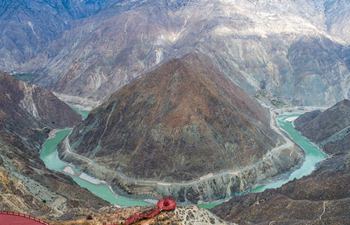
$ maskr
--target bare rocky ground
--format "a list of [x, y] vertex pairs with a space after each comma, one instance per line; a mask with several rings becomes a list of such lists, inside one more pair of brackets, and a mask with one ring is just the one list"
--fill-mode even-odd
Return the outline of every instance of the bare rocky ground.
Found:
[[[143, 220], [132, 225], [221, 225], [234, 224], [230, 223], [227, 223], [213, 214], [206, 210], [197, 208], [196, 206], [190, 206], [186, 207], [178, 207], [175, 211], [167, 212], [163, 212], [159, 215], [154, 218], [150, 219]], [[52, 225], [102, 225], [109, 224], [107, 225], [117, 224], [115, 225], [123, 224], [127, 218], [137, 212], [142, 212], [150, 210], [152, 208], [145, 208], [133, 207], [135, 208], [118, 209], [112, 208], [108, 208], [102, 209], [97, 213], [91, 214], [84, 218], [74, 220], [70, 221], [60, 222], [53, 222]]]
[[350, 223], [349, 211], [350, 207], [350, 194], [349, 190], [350, 184], [350, 168], [349, 155], [343, 155], [329, 159], [321, 165], [319, 169], [311, 175], [300, 180], [291, 182], [276, 190], [271, 190], [258, 194], [250, 194], [246, 196], [236, 197], [213, 210], [213, 213], [226, 220], [240, 224], [276, 224], [280, 225], [285, 224], [314, 224], [345, 225]]
[[[86, 190], [81, 188], [70, 178], [60, 173], [56, 173], [48, 170], [39, 158], [40, 146], [48, 136], [50, 129], [71, 126], [79, 122], [80, 117], [65, 104], [57, 99], [52, 93], [16, 80], [5, 74], [0, 76], [0, 164], [0, 211], [11, 211], [24, 213], [32, 216], [41, 218], [52, 224], [123, 224], [126, 218], [137, 212], [143, 212], [151, 209], [136, 207], [123, 209], [111, 207], [108, 203], [96, 197]], [[194, 206], [179, 207], [173, 212], [164, 212], [153, 219], [140, 222], [139, 224], [226, 224], [223, 221], [208, 211]]]
[[274, 104], [292, 103], [299, 105], [321, 105], [338, 101], [344, 97], [348, 96], [349, 84], [350, 51], [348, 47], [350, 39], [349, 25], [350, 5], [348, 1], [342, 0], [288, 0], [284, 1], [258, 0], [164, 0], [160, 1], [146, 0], [127, 1], [123, 0], [103, 0], [85, 1], [75, 0], [55, 1], [49, 0], [41, 1], [23, 0], [19, 1], [3, 0], [0, 5], [0, 28], [3, 32], [0, 38], [0, 69], [10, 72], [27, 74], [37, 83], [63, 94], [98, 100], [104, 99], [121, 87], [166, 60], [197, 50], [209, 56], [228, 78], [253, 95], [273, 100]]
[[39, 153], [41, 146], [48, 136], [50, 130], [56, 128], [70, 127], [80, 122], [80, 116], [73, 111], [69, 106], [62, 102], [51, 93], [38, 87], [32, 86], [16, 80], [5, 74], [0, 74], [0, 211], [14, 211], [29, 214], [33, 216], [49, 218], [71, 218], [80, 214], [96, 210], [108, 204], [75, 184], [72, 179], [64, 175], [47, 170], [45, 166], [39, 157]]
[[[313, 225], [350, 225], [350, 153], [349, 136], [345, 129], [348, 125], [349, 103], [347, 99], [323, 112], [306, 113], [295, 122], [297, 128], [301, 129], [302, 132], [317, 143], [322, 143], [323, 150], [331, 156], [319, 165], [316, 171], [310, 175], [299, 180], [292, 181], [278, 189], [274, 190], [269, 190], [262, 193], [236, 197], [224, 204], [213, 209], [212, 211], [223, 219], [241, 224], [278, 225], [300, 225], [304, 224]], [[327, 127], [331, 128], [331, 133]]]

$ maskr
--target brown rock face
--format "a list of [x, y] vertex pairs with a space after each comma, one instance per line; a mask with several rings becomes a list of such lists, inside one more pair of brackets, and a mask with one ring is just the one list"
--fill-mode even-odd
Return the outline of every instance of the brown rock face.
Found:
[[181, 181], [194, 179], [212, 172], [216, 172], [227, 169], [237, 169], [252, 164], [262, 157], [266, 152], [276, 146], [277, 135], [269, 128], [269, 113], [220, 73], [205, 56], [192, 54], [179, 59], [172, 60], [159, 67], [152, 72], [124, 87], [111, 96], [107, 102], [92, 112], [87, 120], [75, 129], [70, 137], [71, 144], [77, 153], [84, 155], [109, 168], [123, 173], [131, 177], [170, 181]]

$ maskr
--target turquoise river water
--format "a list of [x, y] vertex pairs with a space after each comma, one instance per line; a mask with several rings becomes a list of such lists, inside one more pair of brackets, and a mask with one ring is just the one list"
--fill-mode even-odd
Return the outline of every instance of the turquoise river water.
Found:
[[[328, 156], [318, 148], [315, 144], [311, 143], [308, 139], [303, 136], [294, 128], [293, 123], [288, 119], [299, 115], [293, 114], [286, 115], [282, 115], [277, 118], [277, 124], [290, 138], [292, 140], [302, 148], [305, 153], [305, 159], [302, 165], [297, 169], [291, 173], [281, 177], [267, 181], [263, 184], [259, 185], [246, 192], [262, 192], [268, 189], [280, 188], [283, 184], [295, 179], [299, 179], [304, 176], [311, 174], [315, 168], [317, 163], [325, 159]], [[112, 191], [112, 189], [105, 183], [93, 183], [81, 178], [76, 175], [71, 175], [72, 179], [80, 186], [87, 189], [97, 196], [111, 203], [111, 204], [123, 207], [136, 206], [142, 206], [149, 205], [149, 203], [145, 201], [118, 195]], [[76, 174], [80, 174], [80, 171], [72, 165], [59, 159], [57, 149], [58, 144], [71, 133], [71, 129], [63, 129], [56, 132], [54, 136], [46, 140], [42, 147], [40, 154], [40, 157], [43, 161], [48, 169], [60, 172], [64, 172], [64, 169], [69, 166]], [[203, 203], [199, 204], [199, 207], [206, 208], [212, 208], [222, 203], [225, 200], [208, 203]], [[88, 116], [88, 112], [75, 108], [75, 110], [81, 114], [84, 119]]]

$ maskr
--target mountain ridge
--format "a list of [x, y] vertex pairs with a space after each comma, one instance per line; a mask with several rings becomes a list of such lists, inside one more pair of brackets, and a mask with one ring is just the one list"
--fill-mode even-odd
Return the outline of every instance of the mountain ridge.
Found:
[[44, 51], [20, 66], [16, 72], [30, 72], [36, 74], [35, 83], [67, 95], [78, 96], [100, 101], [106, 100], [110, 94], [161, 63], [174, 57], [179, 57], [196, 50], [208, 55], [227, 77], [252, 95], [256, 95], [266, 102], [276, 100], [285, 104], [300, 105], [319, 105], [335, 103], [348, 95], [349, 78], [348, 43], [332, 33], [328, 30], [344, 30], [343, 25], [338, 28], [331, 28], [340, 24], [326, 20], [336, 13], [332, 7], [347, 8], [349, 3], [334, 1], [326, 10], [323, 4], [312, 1], [290, 1], [286, 5], [278, 1], [252, 2], [246, 0], [226, 1], [217, 0], [215, 4], [205, 0], [187, 2], [176, 1], [182, 7], [171, 7], [167, 2], [137, 1], [125, 8], [112, 7], [94, 16], [78, 21], [76, 25], [64, 33], [62, 37], [52, 42]]
[[[50, 92], [14, 79], [12, 76], [0, 73], [0, 207], [1, 211], [12, 211], [25, 213], [46, 218], [71, 218], [83, 213], [95, 211], [99, 208], [107, 205], [107, 203], [96, 197], [86, 190], [79, 187], [71, 178], [59, 173], [49, 171], [39, 157], [39, 153], [42, 145], [49, 135], [50, 130], [75, 125], [81, 121], [81, 117], [65, 104], [58, 99]], [[21, 104], [22, 99], [27, 99], [25, 104]], [[36, 107], [38, 103], [41, 107]]]
[[[237, 118], [242, 119], [242, 126], [248, 125], [248, 116], [251, 121], [255, 121], [267, 126], [269, 123], [268, 111], [259, 107], [257, 102], [252, 101], [243, 91], [236, 86], [232, 85], [222, 77], [216, 75], [217, 71], [210, 66], [210, 60], [196, 54], [191, 54], [179, 59], [171, 60], [153, 71], [151, 75], [136, 80], [121, 89], [111, 96], [109, 101], [100, 108], [106, 108], [107, 116], [105, 120], [108, 127], [102, 129], [100, 133], [102, 138], [115, 137], [117, 130], [121, 129], [122, 124], [117, 125], [113, 122], [120, 120], [116, 117], [122, 109], [120, 105], [125, 105], [125, 110], [130, 110], [130, 115], [134, 115], [132, 119], [127, 118], [126, 115], [119, 117], [126, 121], [140, 121], [138, 123], [144, 124], [146, 130], [150, 130], [156, 132], [158, 123], [161, 130], [157, 131], [157, 135], [165, 135], [163, 138], [168, 134], [167, 128], [176, 133], [182, 131], [175, 131], [180, 127], [193, 125], [197, 124], [199, 130], [196, 132], [203, 132], [216, 133], [219, 131], [211, 130], [215, 127], [206, 126], [202, 127], [202, 120], [210, 121], [210, 112], [214, 106], [207, 105], [205, 98], [216, 98], [224, 100], [214, 100], [218, 105], [215, 107], [222, 107], [226, 108], [230, 104], [232, 108], [226, 110], [235, 110]], [[77, 153], [82, 153], [90, 151], [95, 153], [91, 155], [93, 157], [108, 154], [109, 150], [97, 150], [97, 146], [88, 147], [84, 144], [84, 149], [77, 147]], [[157, 139], [156, 136], [148, 136], [147, 133], [142, 132], [145, 138], [141, 138], [146, 144], [146, 140]], [[79, 127], [71, 135], [70, 140], [77, 140], [79, 135]], [[145, 145], [136, 140], [132, 141], [131, 140], [127, 143], [140, 143], [134, 146], [141, 145], [140, 153], [144, 151], [141, 146]], [[104, 144], [100, 140], [93, 141], [89, 140], [88, 143]], [[137, 117], [143, 113], [145, 113], [141, 121]], [[140, 104], [141, 108], [133, 108], [136, 103]], [[140, 164], [141, 157], [133, 161]], [[96, 111], [92, 111], [90, 120], [96, 113]], [[135, 126], [134, 133], [140, 128]], [[87, 124], [94, 123], [88, 119]], [[131, 93], [130, 90], [136, 90], [136, 93]], [[157, 153], [151, 154], [156, 158]], [[150, 159], [152, 164], [157, 162]], [[126, 102], [119, 102], [124, 98]], [[148, 102], [157, 102], [149, 105]], [[269, 146], [274, 148], [274, 143]], [[157, 148], [156, 140], [154, 148]], [[181, 145], [185, 148], [189, 145]], [[139, 172], [145, 172], [140, 168]], [[205, 97], [197, 94], [202, 93]], [[224, 102], [219, 105], [219, 101]], [[217, 117], [222, 117], [218, 113]], [[149, 122], [150, 127], [146, 126]], [[85, 124], [84, 127], [90, 126]], [[161, 127], [164, 127], [163, 132]]]
[[211, 201], [229, 196], [234, 192], [243, 191], [259, 179], [273, 176], [299, 163], [302, 156], [297, 148], [293, 145], [282, 149], [276, 146], [283, 143], [282, 138], [270, 128], [269, 112], [237, 86], [228, 81], [212, 63], [207, 56], [198, 53], [171, 60], [156, 68], [149, 74], [133, 81], [119, 90], [106, 102], [91, 112], [86, 120], [75, 128], [70, 136], [60, 145], [59, 154], [65, 161], [73, 162], [88, 173], [110, 183], [117, 192], [139, 195], [172, 195], [180, 201]]

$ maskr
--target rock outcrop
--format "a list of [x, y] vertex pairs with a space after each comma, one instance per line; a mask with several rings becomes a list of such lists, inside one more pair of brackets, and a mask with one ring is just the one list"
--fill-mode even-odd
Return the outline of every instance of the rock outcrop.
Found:
[[262, 107], [237, 86], [230, 82], [210, 61], [206, 56], [199, 54], [191, 54], [182, 58], [172, 60], [162, 65], [143, 77], [127, 85], [112, 95], [108, 101], [93, 111], [85, 121], [74, 129], [70, 137], [61, 144], [60, 155], [67, 161], [73, 161], [95, 176], [107, 181], [127, 193], [172, 195], [181, 201], [211, 200], [226, 197], [235, 192], [242, 191], [258, 180], [275, 175], [297, 164], [301, 156], [295, 149], [278, 149], [269, 151], [283, 143], [282, 138], [270, 128], [270, 116], [268, 110]]
[[276, 190], [270, 190], [257, 194], [250, 194], [245, 196], [235, 197], [228, 202], [213, 209], [213, 213], [226, 220], [240, 224], [270, 224], [283, 225], [281, 224], [296, 225], [306, 224], [315, 225], [325, 224], [334, 225], [342, 225], [349, 224], [350, 219], [348, 211], [350, 206], [350, 195], [349, 191], [350, 179], [350, 158], [348, 153], [327, 160], [321, 164], [319, 168], [311, 175], [300, 180], [293, 181]]
[[[226, 222], [204, 209], [200, 209], [195, 206], [188, 206], [184, 207], [178, 207], [175, 211], [167, 212], [163, 212], [159, 215], [151, 219], [146, 219], [136, 223], [133, 225], [166, 225], [170, 224], [175, 225], [224, 225], [228, 224], [235, 225]], [[136, 213], [147, 212], [151, 208], [143, 208], [136, 207], [132, 208], [121, 209], [111, 208], [104, 208], [95, 213], [86, 216], [82, 218], [69, 221], [53, 222], [52, 225], [93, 225], [116, 224], [123, 224], [127, 218]]]

